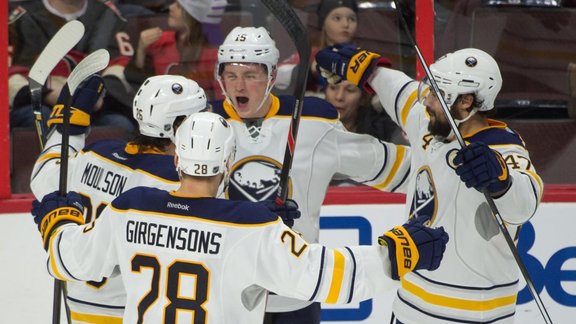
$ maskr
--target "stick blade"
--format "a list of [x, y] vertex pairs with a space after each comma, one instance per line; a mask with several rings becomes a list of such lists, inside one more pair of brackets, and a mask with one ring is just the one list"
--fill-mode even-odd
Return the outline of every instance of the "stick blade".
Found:
[[108, 66], [110, 58], [108, 51], [104, 49], [99, 49], [89, 55], [80, 62], [72, 72], [69, 76], [67, 82], [69, 89], [70, 95], [73, 96], [76, 89], [79, 84], [89, 76], [98, 72], [102, 70]]
[[51, 72], [58, 63], [80, 40], [83, 37], [85, 29], [84, 25], [80, 22], [76, 20], [72, 20], [64, 25], [53, 37], [46, 46], [30, 70], [28, 78], [40, 85], [43, 85]]

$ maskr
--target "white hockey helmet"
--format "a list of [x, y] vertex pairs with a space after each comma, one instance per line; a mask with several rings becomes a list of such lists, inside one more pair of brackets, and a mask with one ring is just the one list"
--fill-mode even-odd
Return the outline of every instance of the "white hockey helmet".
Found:
[[173, 123], [178, 116], [187, 116], [193, 113], [206, 109], [207, 105], [207, 100], [203, 89], [194, 81], [185, 77], [176, 75], [161, 75], [151, 77], [145, 80], [135, 96], [133, 103], [133, 116], [137, 121], [139, 125], [139, 130], [142, 135], [158, 138], [169, 138], [174, 140], [174, 136]]
[[483, 111], [491, 110], [494, 106], [494, 102], [502, 86], [502, 77], [497, 62], [487, 53], [481, 50], [473, 48], [466, 48], [445, 55], [440, 58], [430, 66], [430, 70], [439, 88], [443, 93], [446, 104], [450, 107], [459, 95], [464, 94], [474, 94], [477, 100], [482, 103], [478, 110]]
[[216, 79], [220, 80], [220, 74], [223, 69], [223, 64], [230, 63], [258, 63], [266, 66], [269, 80], [273, 78], [273, 73], [276, 68], [279, 58], [279, 51], [276, 46], [275, 42], [271, 37], [268, 31], [263, 27], [235, 27], [226, 37], [223, 43], [219, 48], [218, 55], [218, 63], [215, 71]]
[[177, 167], [178, 172], [182, 172], [189, 175], [196, 176], [205, 177], [217, 175], [223, 173], [224, 175], [217, 194], [218, 197], [225, 189], [228, 183], [229, 169], [234, 159], [236, 149], [234, 132], [231, 126], [224, 118], [217, 114], [209, 112], [201, 112], [188, 116], [178, 128], [176, 133], [175, 140], [176, 147], [175, 153], [178, 158]]

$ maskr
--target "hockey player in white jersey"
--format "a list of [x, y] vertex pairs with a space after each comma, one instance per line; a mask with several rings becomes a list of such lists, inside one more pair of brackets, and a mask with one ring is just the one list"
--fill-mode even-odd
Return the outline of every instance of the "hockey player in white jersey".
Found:
[[[432, 229], [414, 221], [397, 227], [378, 238], [381, 246], [351, 246], [333, 249], [308, 242], [282, 222], [279, 216], [260, 203], [217, 199], [227, 185], [235, 150], [234, 132], [229, 123], [216, 113], [202, 112], [189, 116], [177, 130], [175, 164], [181, 178], [181, 185], [176, 191], [167, 191], [146, 187], [133, 188], [113, 200], [96, 221], [83, 226], [81, 199], [72, 191], [65, 198], [53, 193], [33, 203], [33, 213], [49, 255], [48, 266], [51, 275], [62, 280], [93, 280], [110, 276], [118, 266], [127, 291], [127, 300], [123, 323], [225, 323], [252, 324], [263, 322], [267, 290], [295, 298], [333, 303], [348, 303], [370, 298], [388, 289], [387, 278], [403, 276], [415, 269], [434, 269], [438, 267], [448, 238], [442, 228]], [[290, 205], [291, 211], [298, 212]]]
[[[212, 103], [214, 111], [227, 119], [236, 131], [238, 142], [238, 151], [231, 172], [231, 182], [226, 194], [229, 199], [254, 201], [273, 200], [277, 191], [295, 98], [291, 96], [276, 96], [270, 93], [275, 81], [279, 52], [274, 41], [264, 27], [236, 27], [227, 36], [219, 49], [216, 76], [225, 95], [226, 100]], [[302, 234], [308, 242], [318, 242], [320, 209], [330, 181], [334, 176], [347, 177], [385, 191], [402, 191], [409, 174], [410, 147], [386, 143], [368, 135], [355, 134], [347, 131], [339, 121], [337, 111], [330, 103], [315, 97], [305, 97], [289, 183], [288, 197], [297, 201], [303, 216], [295, 221], [294, 229]], [[317, 324], [320, 320], [320, 304], [271, 295], [268, 302], [266, 323], [286, 323]]]
[[[187, 116], [206, 108], [207, 104], [204, 92], [195, 81], [180, 76], [164, 75], [149, 78], [143, 83], [134, 100], [133, 110], [134, 118], [138, 121], [140, 133], [130, 143], [120, 139], [102, 140], [85, 146], [85, 139], [89, 124], [90, 113], [102, 90], [102, 84], [100, 76], [93, 76], [79, 87], [74, 97], [70, 130], [70, 155], [68, 167], [68, 188], [79, 193], [86, 208], [86, 223], [93, 221], [111, 201], [123, 192], [137, 186], [149, 186], [166, 189], [175, 189], [179, 184], [178, 176], [173, 167], [173, 146], [172, 141], [175, 127]], [[73, 282], [68, 285], [67, 303], [74, 323], [98, 322], [121, 323], [125, 302], [124, 288], [119, 277], [113, 277], [100, 282]], [[31, 187], [35, 197], [40, 198], [58, 188], [61, 135], [59, 129], [62, 119], [59, 113], [61, 105], [56, 105], [49, 124], [57, 125], [36, 163], [32, 174]], [[68, 93], [63, 93], [59, 102], [64, 102]]]
[[424, 218], [429, 226], [444, 226], [451, 238], [442, 264], [436, 272], [417, 271], [403, 277], [393, 308], [397, 323], [513, 323], [518, 287], [518, 271], [515, 260], [481, 191], [486, 189], [490, 193], [511, 235], [517, 235], [521, 224], [527, 222], [536, 211], [543, 193], [543, 184], [530, 160], [528, 151], [519, 135], [502, 122], [487, 118], [486, 113], [494, 108], [494, 101], [501, 88], [502, 80], [497, 62], [488, 53], [472, 48], [463, 49], [443, 56], [430, 66], [430, 70], [451, 113], [468, 146], [461, 149], [442, 110], [440, 102], [425, 79], [419, 83], [402, 72], [379, 66], [379, 55], [355, 47], [350, 43], [322, 49], [317, 56], [318, 65], [330, 83], [345, 78], [367, 91], [375, 91], [388, 113], [407, 132], [412, 148], [412, 175], [407, 200], [406, 212], [410, 218]]

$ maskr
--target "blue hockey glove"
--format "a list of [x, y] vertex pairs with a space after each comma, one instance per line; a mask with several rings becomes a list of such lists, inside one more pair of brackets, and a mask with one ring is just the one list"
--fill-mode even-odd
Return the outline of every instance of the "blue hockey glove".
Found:
[[83, 212], [84, 208], [80, 195], [71, 191], [65, 196], [60, 196], [57, 192], [53, 192], [45, 196], [41, 202], [34, 200], [32, 204], [32, 208], [31, 212], [41, 234], [45, 250], [47, 250], [50, 237], [55, 230], [61, 226], [69, 223], [84, 224]]
[[[93, 75], [82, 82], [77, 88], [74, 95], [70, 109], [70, 135], [77, 135], [84, 134], [90, 125], [90, 116], [93, 112], [93, 108], [104, 91], [104, 84], [102, 78], [98, 75]], [[67, 84], [60, 93], [57, 104], [53, 108], [47, 124], [49, 126], [56, 125], [57, 130], [62, 134], [63, 114], [63, 109], [70, 96]]]
[[361, 49], [351, 44], [337, 44], [337, 45], [325, 48], [319, 51], [316, 56], [317, 68], [319, 72], [331, 85], [339, 82], [343, 79], [347, 80], [370, 94], [374, 92], [367, 82], [376, 67], [383, 65], [389, 66], [390, 62], [378, 54]]
[[291, 228], [294, 224], [294, 219], [300, 218], [301, 214], [298, 208], [299, 208], [298, 204], [293, 199], [287, 199], [282, 205], [278, 205], [274, 200], [266, 200], [259, 202], [270, 210], [279, 216], [280, 216], [284, 223], [286, 225]]
[[389, 256], [391, 263], [392, 279], [398, 280], [407, 273], [417, 269], [434, 270], [438, 268], [442, 259], [449, 237], [442, 227], [434, 228], [430, 228], [423, 225], [426, 217], [414, 217], [402, 226], [398, 226], [378, 237], [378, 241], [379, 245], [388, 247]]
[[474, 187], [477, 190], [482, 192], [486, 187], [492, 197], [497, 198], [504, 194], [509, 188], [511, 184], [508, 167], [502, 156], [497, 152], [491, 149], [485, 144], [481, 142], [473, 142], [459, 151], [455, 157], [454, 162], [456, 166], [456, 172], [468, 188]]

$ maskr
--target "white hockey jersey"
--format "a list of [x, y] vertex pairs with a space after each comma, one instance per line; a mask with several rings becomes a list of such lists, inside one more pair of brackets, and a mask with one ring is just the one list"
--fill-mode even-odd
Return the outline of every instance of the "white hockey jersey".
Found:
[[95, 222], [81, 226], [70, 224], [62, 226], [51, 236], [49, 248], [49, 271], [55, 277], [64, 280], [95, 280], [113, 275], [118, 267], [128, 293], [124, 323], [226, 323], [251, 324], [263, 322], [266, 290], [296, 298], [334, 303], [347, 303], [367, 299], [389, 289], [390, 267], [387, 248], [376, 246], [353, 246], [333, 249], [307, 242], [295, 232], [283, 224], [280, 218], [265, 207], [257, 203], [210, 198], [182, 197], [173, 192], [151, 188], [139, 187], [127, 191], [112, 202]]
[[[382, 142], [371, 136], [347, 132], [339, 121], [336, 109], [326, 101], [315, 97], [305, 97], [289, 182], [288, 198], [294, 199], [299, 205], [302, 216], [296, 220], [293, 228], [309, 242], [318, 242], [320, 209], [330, 182], [334, 176], [346, 177], [389, 192], [404, 192], [410, 170], [410, 147], [403, 146]], [[256, 201], [276, 198], [295, 98], [290, 96], [272, 96], [272, 106], [260, 125], [241, 120], [229, 103], [220, 101], [213, 103], [213, 111], [225, 117], [234, 128], [237, 139], [237, 149], [235, 161], [230, 172], [230, 182], [226, 194], [229, 199]], [[303, 308], [311, 303], [298, 300], [290, 300], [284, 297], [270, 295], [267, 308], [267, 312], [284, 312]]]
[[[440, 267], [434, 271], [419, 271], [407, 274], [402, 281], [392, 308], [398, 320], [405, 324], [422, 323], [511, 323], [515, 312], [518, 278], [518, 271], [514, 258], [482, 193], [466, 187], [455, 172], [450, 162], [460, 146], [457, 141], [446, 143], [437, 141], [427, 130], [429, 120], [424, 106], [417, 101], [417, 83], [401, 72], [379, 67], [370, 83], [388, 113], [407, 133], [412, 149], [412, 166], [413, 174], [410, 179], [406, 211], [409, 216], [427, 217], [431, 227], [443, 226], [450, 238]], [[472, 134], [462, 134], [466, 142], [482, 141], [501, 153], [508, 165], [512, 185], [506, 194], [494, 200], [513, 238], [521, 225], [534, 214], [543, 194], [543, 184], [530, 160], [529, 155], [520, 136], [501, 122], [489, 120], [490, 126]]]
[[[155, 151], [137, 153], [137, 147], [122, 140], [104, 140], [93, 143], [84, 147], [84, 135], [70, 136], [70, 155], [68, 167], [67, 190], [79, 192], [86, 210], [86, 223], [93, 221], [113, 199], [128, 189], [138, 186], [149, 186], [170, 190], [178, 187], [179, 181], [172, 157]], [[93, 323], [98, 322], [121, 323], [125, 302], [125, 291], [120, 277], [112, 277], [100, 282], [70, 282], [67, 287], [67, 303], [71, 312], [71, 317], [74, 323]], [[58, 132], [54, 132], [47, 142], [45, 149], [37, 160], [32, 173], [31, 187], [34, 194], [39, 200], [45, 195], [58, 189], [59, 179], [61, 136]]]

